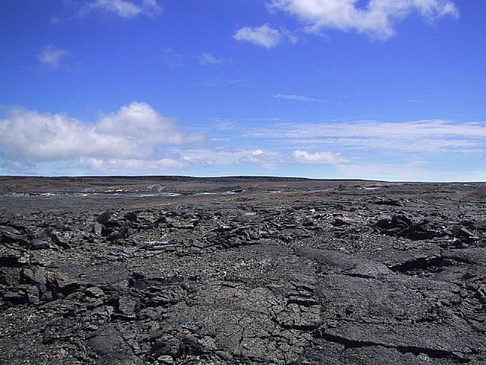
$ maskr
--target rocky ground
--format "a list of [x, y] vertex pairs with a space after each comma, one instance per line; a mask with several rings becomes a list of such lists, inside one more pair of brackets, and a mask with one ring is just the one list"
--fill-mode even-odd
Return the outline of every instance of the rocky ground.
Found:
[[355, 181], [332, 181], [235, 178], [228, 179], [139, 178], [127, 179], [31, 179], [1, 178], [0, 183], [0, 364], [389, 364], [486, 364], [486, 184], [408, 184]]

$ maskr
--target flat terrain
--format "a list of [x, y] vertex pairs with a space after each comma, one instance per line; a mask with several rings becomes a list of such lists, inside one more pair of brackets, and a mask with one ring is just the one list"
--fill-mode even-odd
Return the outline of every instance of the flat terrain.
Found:
[[389, 183], [374, 181], [341, 181], [244, 177], [220, 178], [147, 177], [37, 178], [0, 177], [0, 364], [396, 364], [485, 364], [486, 356], [486, 183], [452, 184]]

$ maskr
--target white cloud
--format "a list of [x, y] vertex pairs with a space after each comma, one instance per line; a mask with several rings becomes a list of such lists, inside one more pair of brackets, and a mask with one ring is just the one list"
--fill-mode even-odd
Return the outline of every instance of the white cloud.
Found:
[[66, 57], [70, 52], [60, 49], [53, 45], [48, 45], [43, 48], [38, 56], [38, 60], [42, 63], [55, 69], [58, 67], [62, 59]]
[[321, 144], [336, 145], [350, 149], [377, 149], [419, 152], [465, 152], [469, 153], [473, 150], [483, 150], [486, 142], [486, 125], [482, 123], [453, 123], [449, 121], [437, 120], [423, 120], [396, 123], [388, 122], [365, 121], [349, 122], [333, 122], [308, 124], [277, 124], [272, 127], [254, 129], [248, 132], [251, 137], [258, 138], [267, 138], [286, 139], [288, 143], [315, 145]]
[[162, 115], [156, 111], [149, 105], [145, 103], [135, 102], [127, 106], [123, 106], [118, 112], [103, 116], [97, 125], [95, 131], [100, 134], [119, 137], [134, 144], [138, 152], [144, 148], [150, 148], [158, 144], [191, 144], [203, 142], [204, 138], [201, 134], [189, 135], [183, 135], [174, 127], [175, 120], [169, 118]]
[[253, 44], [264, 47], [268, 49], [273, 48], [279, 44], [282, 41], [283, 37], [280, 31], [276, 29], [272, 28], [267, 24], [265, 24], [259, 27], [244, 27], [240, 29], [235, 33], [234, 38], [239, 41], [247, 41]]
[[118, 174], [122, 173], [131, 174], [139, 172], [144, 174], [148, 171], [156, 171], [172, 169], [181, 169], [193, 166], [200, 166], [209, 165], [211, 164], [203, 160], [194, 159], [183, 155], [175, 157], [155, 159], [129, 158], [130, 159], [116, 158], [105, 159], [97, 158], [82, 158], [77, 161], [75, 165], [92, 171], [97, 171], [105, 173], [111, 173]]
[[343, 157], [340, 153], [326, 152], [322, 152], [310, 153], [306, 151], [301, 150], [297, 150], [292, 153], [291, 158], [294, 162], [305, 164], [328, 164], [333, 165], [345, 163], [349, 162], [349, 160]]
[[204, 161], [208, 164], [214, 165], [243, 164], [257, 164], [269, 168], [274, 168], [276, 164], [281, 161], [277, 153], [260, 149], [238, 149], [218, 148], [211, 150], [196, 150], [186, 151], [185, 154], [189, 157], [194, 159], [198, 158]]
[[193, 146], [205, 142], [206, 137], [201, 134], [184, 134], [176, 128], [176, 121], [157, 113], [149, 104], [136, 102], [121, 108], [118, 112], [103, 116], [96, 124], [85, 123], [64, 114], [42, 113], [20, 109], [10, 110], [8, 118], [0, 120], [0, 147], [8, 161], [17, 161], [35, 164], [45, 162], [70, 161], [74, 164], [94, 167], [112, 165], [128, 166], [138, 163], [144, 163], [155, 166], [187, 166], [191, 159], [181, 156], [172, 159], [165, 156], [164, 146], [177, 144]]
[[273, 168], [279, 160], [276, 154], [272, 152], [266, 151], [259, 149], [251, 151], [247, 151], [244, 155], [239, 158], [238, 162], [245, 163], [260, 164], [268, 168]]
[[198, 56], [198, 57], [200, 64], [204, 66], [211, 65], [221, 64], [226, 62], [226, 60], [221, 58], [217, 58], [215, 57], [210, 53], [203, 53]]
[[310, 97], [302, 96], [291, 94], [277, 94], [272, 96], [275, 98], [298, 101], [309, 102], [326, 103], [329, 101], [322, 99], [312, 98]]
[[132, 18], [141, 15], [154, 15], [160, 13], [161, 9], [156, 0], [140, 0], [136, 1], [132, 0], [92, 0], [82, 8], [82, 13], [85, 14], [96, 10], [114, 14], [123, 18]]
[[270, 6], [283, 11], [296, 17], [306, 24], [309, 32], [319, 33], [322, 29], [331, 28], [345, 31], [353, 30], [359, 33], [365, 33], [373, 37], [385, 39], [393, 35], [395, 23], [399, 20], [414, 12], [429, 20], [433, 20], [446, 15], [456, 17], [460, 14], [453, 2], [449, 0], [370, 0], [365, 7], [357, 6], [358, 0], [270, 0]]

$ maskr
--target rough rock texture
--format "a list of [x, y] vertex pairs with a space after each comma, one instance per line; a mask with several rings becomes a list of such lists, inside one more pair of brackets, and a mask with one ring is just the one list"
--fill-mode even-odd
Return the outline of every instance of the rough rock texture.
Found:
[[[4, 183], [0, 197], [0, 363], [11, 364], [431, 364], [486, 364], [486, 184], [391, 184], [375, 182], [340, 182], [251, 178], [153, 181], [124, 179], [122, 188], [117, 180], [67, 180], [79, 188], [59, 191], [59, 181], [11, 179]], [[43, 187], [44, 193], [34, 190], [33, 181]]]

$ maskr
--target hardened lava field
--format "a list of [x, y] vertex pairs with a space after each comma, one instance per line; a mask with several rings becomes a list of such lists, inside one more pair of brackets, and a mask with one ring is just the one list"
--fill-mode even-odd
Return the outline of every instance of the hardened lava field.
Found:
[[391, 183], [372, 181], [336, 181], [254, 177], [214, 178], [155, 177], [123, 178], [27, 178], [1, 177], [0, 182], [0, 364], [392, 364], [482, 364], [486, 363], [486, 184], [474, 183]]

